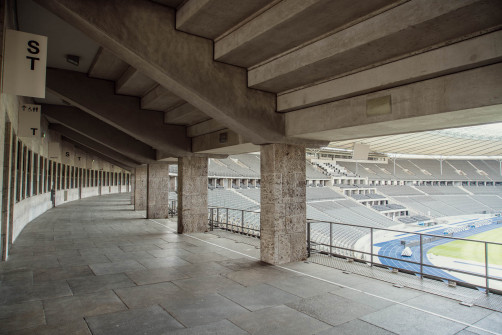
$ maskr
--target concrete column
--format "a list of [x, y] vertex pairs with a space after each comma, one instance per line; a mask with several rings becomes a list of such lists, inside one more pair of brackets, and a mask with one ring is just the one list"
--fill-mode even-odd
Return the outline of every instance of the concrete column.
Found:
[[140, 166], [135, 169], [135, 177], [134, 208], [136, 210], [146, 210], [147, 204], [147, 165], [143, 166]]
[[135, 170], [134, 172], [130, 174], [129, 185], [129, 190], [131, 193], [131, 205], [135, 206]]
[[273, 264], [282, 264], [297, 261], [305, 260], [307, 256], [306, 245], [306, 163], [305, 146], [280, 144], [261, 145], [261, 209], [260, 226], [261, 261]]
[[169, 165], [166, 163], [147, 164], [147, 219], [164, 219], [168, 217], [168, 212], [169, 176]]
[[208, 159], [204, 157], [182, 157], [178, 159], [178, 233], [184, 233], [203, 232], [207, 231], [208, 222], [207, 221], [208, 216], [207, 209], [208, 169]]

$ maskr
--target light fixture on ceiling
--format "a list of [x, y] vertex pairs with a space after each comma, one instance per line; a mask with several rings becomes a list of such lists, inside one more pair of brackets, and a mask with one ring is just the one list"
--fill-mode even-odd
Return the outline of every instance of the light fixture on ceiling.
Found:
[[79, 66], [80, 56], [74, 55], [66, 55], [66, 61], [71, 64], [75, 66]]

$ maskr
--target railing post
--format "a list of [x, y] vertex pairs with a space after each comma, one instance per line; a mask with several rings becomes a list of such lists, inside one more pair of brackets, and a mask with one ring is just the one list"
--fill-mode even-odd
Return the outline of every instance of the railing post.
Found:
[[219, 217], [220, 219], [219, 212], [219, 208], [216, 209], [217, 213], [216, 218], [216, 222], [219, 223]]
[[332, 238], [333, 233], [332, 229], [333, 225], [333, 223], [330, 223], [330, 248], [330, 252], [329, 256], [331, 257], [333, 252], [332, 253], [333, 241], [333, 236]]
[[418, 235], [420, 236], [420, 276], [422, 280], [423, 278], [423, 236], [422, 234]]
[[307, 248], [308, 258], [312, 257], [311, 256], [311, 251], [310, 234], [310, 226], [311, 222], [309, 221], [307, 221]]
[[373, 227], [371, 227], [370, 230], [370, 261], [370, 265], [373, 266], [373, 251], [374, 237], [373, 233], [374, 233]]
[[244, 218], [245, 214], [243, 209], [242, 211], [241, 218], [241, 233], [244, 234]]
[[214, 208], [211, 208], [210, 211], [210, 229], [212, 232], [213, 228], [214, 222], [213, 223]]
[[229, 210], [230, 209], [226, 208], [226, 230], [228, 231], [229, 215]]
[[484, 242], [485, 246], [485, 271], [486, 289], [486, 293], [488, 296], [489, 292], [489, 271], [488, 254], [488, 243], [486, 242]]

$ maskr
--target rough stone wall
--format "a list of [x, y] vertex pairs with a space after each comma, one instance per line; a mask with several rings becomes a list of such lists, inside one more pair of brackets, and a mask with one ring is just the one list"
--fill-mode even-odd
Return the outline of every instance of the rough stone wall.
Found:
[[168, 217], [168, 212], [169, 176], [169, 165], [165, 163], [159, 163], [157, 164], [149, 164], [147, 170], [148, 181], [147, 184], [147, 218], [152, 219], [163, 219]]
[[305, 146], [280, 144], [261, 145], [261, 215], [260, 219], [261, 225], [260, 231], [261, 235], [261, 261], [273, 264], [282, 264], [306, 259], [307, 254], [306, 247], [306, 177]]
[[135, 185], [134, 190], [135, 188], [134, 196], [135, 194], [134, 207], [135, 210], [146, 210], [147, 204], [147, 165], [143, 166], [140, 166], [135, 169]]
[[208, 159], [203, 157], [183, 157], [178, 159], [178, 233], [184, 233], [203, 232], [207, 231], [207, 209], [208, 203], [207, 199], [208, 175]]

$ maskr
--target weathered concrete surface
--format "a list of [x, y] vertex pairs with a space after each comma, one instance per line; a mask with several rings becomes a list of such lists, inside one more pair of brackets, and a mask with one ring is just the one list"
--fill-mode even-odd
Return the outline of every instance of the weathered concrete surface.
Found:
[[75, 107], [55, 105], [42, 105], [42, 114], [73, 130], [81, 133], [104, 145], [109, 147], [136, 161], [143, 163], [148, 163], [155, 161], [156, 153], [154, 149], [104, 122], [86, 113]]
[[203, 122], [187, 127], [187, 135], [190, 137], [194, 137], [206, 134], [225, 129], [226, 128], [224, 125], [213, 119]]
[[116, 81], [126, 70], [130, 67], [124, 62], [104, 48], [100, 48], [96, 55], [92, 65], [88, 73], [89, 77]]
[[215, 43], [215, 59], [247, 68], [332, 31], [336, 29], [341, 29], [361, 21], [384, 10], [386, 10], [403, 2], [402, 0], [379, 0], [355, 2], [351, 0], [286, 0], [278, 3], [222, 38]]
[[189, 104], [190, 103], [186, 103], [164, 113], [164, 122], [168, 124], [191, 125], [203, 122], [209, 120], [210, 118], [195, 107]]
[[47, 89], [82, 110], [107, 123], [154, 148], [168, 152], [176, 156], [189, 154], [190, 142], [185, 133], [185, 128], [181, 126], [167, 125], [163, 123], [163, 113], [139, 109], [139, 98], [114, 94], [114, 82], [104, 80], [88, 78], [85, 74], [69, 71], [53, 69], [47, 69]]
[[150, 90], [156, 86], [156, 82], [151, 79], [134, 68], [130, 66], [120, 77], [116, 82], [115, 89], [116, 87], [116, 93], [119, 94], [138, 96], [142, 96]]
[[140, 164], [140, 163], [129, 158], [120, 153], [93, 140], [92, 139], [72, 130], [63, 125], [54, 123], [50, 125], [49, 129], [55, 130], [67, 138], [72, 140], [82, 145], [92, 149], [112, 159], [121, 163], [126, 166], [133, 167]]
[[282, 264], [306, 259], [307, 255], [306, 244], [306, 176], [305, 147], [281, 144], [261, 145], [261, 155], [260, 159], [261, 169], [261, 204], [260, 231], [261, 261], [273, 264]]
[[168, 200], [169, 188], [169, 164], [163, 163], [147, 164], [147, 219], [163, 219], [168, 217], [169, 199]]
[[497, 31], [485, 35], [443, 47], [394, 62], [386, 64], [353, 74], [283, 94], [277, 97], [277, 111], [285, 112], [301, 108], [337, 100], [384, 89], [457, 72], [502, 61], [502, 31]]
[[143, 96], [141, 99], [141, 108], [146, 109], [160, 111], [165, 111], [169, 109], [184, 103], [184, 101], [163, 87], [159, 85], [157, 85]]
[[208, 159], [205, 157], [181, 157], [178, 161], [178, 233], [185, 233], [204, 232], [208, 230], [208, 224], [207, 220], [208, 214], [207, 210], [208, 204], [207, 200], [208, 178]]
[[[81, 144], [68, 138], [64, 138], [66, 139], [64, 140], [74, 145], [75, 147], [84, 151], [90, 155], [93, 155], [103, 160], [113, 164], [125, 170], [129, 171], [133, 169], [133, 167], [127, 165], [113, 159], [107, 156], [96, 151], [91, 148]], [[86, 168], [91, 168], [93, 167], [88, 165], [90, 164], [87, 164]]]
[[176, 11], [176, 29], [187, 32], [198, 36], [202, 36], [210, 39], [214, 39], [220, 35], [233, 27], [241, 21], [267, 5], [274, 2], [273, 0], [233, 1], [235, 0], [188, 0]]
[[135, 171], [134, 169], [132, 174], [131, 172], [130, 179], [130, 183], [131, 201], [131, 205], [135, 206]]
[[134, 194], [135, 199], [134, 200], [134, 210], [146, 210], [147, 208], [147, 166], [143, 165], [135, 168], [135, 174], [134, 172], [135, 177]]
[[281, 92], [328, 78], [347, 74], [353, 71], [410, 56], [410, 54], [471, 37], [477, 33], [483, 33], [500, 25], [502, 21], [502, 3], [498, 0], [468, 0], [464, 1], [448, 0], [428, 0], [424, 1], [411, 1], [357, 24], [286, 54], [249, 71], [248, 84], [252, 87], [272, 92]]
[[[241, 68], [214, 61], [212, 41], [177, 31], [175, 27], [175, 14], [173, 10], [150, 1], [122, 0], [111, 0], [104, 2], [96, 0], [37, 0], [37, 2], [79, 29], [128, 63], [204, 113], [256, 143], [264, 143], [284, 141], [284, 117], [275, 112], [275, 95], [247, 88], [247, 71]], [[145, 114], [137, 113], [143, 118]]]
[[[502, 84], [502, 63], [479, 68], [373, 93], [291, 112], [286, 114], [288, 135], [316, 139], [342, 140], [395, 134], [497, 122], [502, 121], [502, 114], [499, 109], [502, 104], [501, 88]], [[375, 115], [368, 115], [367, 104], [370, 99], [391, 96], [390, 113]]]

